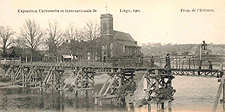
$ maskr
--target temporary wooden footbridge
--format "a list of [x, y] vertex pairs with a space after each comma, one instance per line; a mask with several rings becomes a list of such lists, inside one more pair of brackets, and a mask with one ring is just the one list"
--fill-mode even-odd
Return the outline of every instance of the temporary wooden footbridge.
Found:
[[[106, 102], [112, 103], [116, 105], [120, 105], [123, 104], [129, 107], [130, 104], [135, 104], [133, 105], [139, 106], [148, 104], [149, 110], [150, 112], [151, 108], [150, 104], [157, 104], [157, 110], [164, 109], [164, 102], [168, 102], [168, 108], [171, 112], [171, 103], [173, 100], [173, 96], [176, 90], [171, 86], [172, 80], [174, 77], [174, 75], [197, 76], [214, 77], [221, 77], [223, 73], [223, 69], [200, 69], [192, 68], [189, 63], [188, 67], [182, 67], [178, 66], [167, 69], [159, 67], [153, 66], [138, 66], [140, 67], [132, 66], [111, 66], [114, 65], [110, 63], [94, 62], [86, 62], [72, 62], [50, 63], [44, 62], [22, 63], [17, 63], [13, 62], [9, 63], [4, 63], [5, 68], [7, 68], [4, 77], [10, 78], [12, 85], [18, 84], [27, 87], [40, 87], [41, 91], [45, 91], [49, 89], [61, 91], [63, 94], [82, 95], [85, 93], [88, 94], [89, 90], [93, 95], [94, 93], [94, 77], [96, 74], [103, 73], [107, 74], [111, 77], [105, 82], [104, 81], [102, 87], [99, 92], [95, 92], [95, 104], [101, 105]], [[68, 84], [63, 77], [66, 70], [73, 71], [69, 78], [70, 79], [74, 79], [72, 84]], [[221, 85], [218, 90], [217, 101], [218, 103], [220, 92], [221, 94], [222, 88], [225, 91], [224, 78], [222, 78]], [[143, 77], [136, 87], [135, 75], [139, 75], [136, 73], [142, 73]], [[214, 111], [217, 105], [215, 101]], [[223, 103], [225, 98], [221, 100]], [[225, 96], [225, 92], [222, 94]]]

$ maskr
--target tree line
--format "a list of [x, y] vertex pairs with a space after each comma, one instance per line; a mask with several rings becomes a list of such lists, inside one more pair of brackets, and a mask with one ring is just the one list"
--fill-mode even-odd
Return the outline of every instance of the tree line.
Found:
[[71, 23], [64, 29], [62, 29], [62, 27], [56, 20], [54, 21], [48, 21], [48, 25], [47, 28], [42, 28], [38, 22], [37, 22], [33, 19], [26, 19], [25, 21], [20, 28], [20, 32], [15, 32], [10, 26], [6, 26], [0, 25], [0, 35], [2, 47], [2, 57], [4, 58], [9, 56], [10, 55], [6, 53], [8, 48], [13, 46], [15, 51], [15, 48], [19, 49], [19, 53], [23, 53], [21, 54], [23, 56], [27, 53], [24, 53], [26, 49], [27, 50], [29, 51], [29, 55], [31, 63], [33, 61], [33, 57], [34, 57], [38, 54], [35, 54], [40, 47], [44, 47], [47, 49], [47, 53], [53, 57], [58, 55], [58, 49], [63, 43], [68, 42], [69, 50], [70, 48], [71, 52], [75, 52], [80, 48], [89, 48], [94, 49], [95, 45], [94, 40], [98, 37], [100, 36], [100, 29], [98, 24], [93, 22], [94, 21], [87, 21], [83, 28], [79, 28], [75, 27], [75, 24]]

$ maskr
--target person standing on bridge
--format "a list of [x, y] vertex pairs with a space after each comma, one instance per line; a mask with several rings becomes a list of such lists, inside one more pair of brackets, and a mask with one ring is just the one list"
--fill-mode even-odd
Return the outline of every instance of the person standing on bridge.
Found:
[[210, 60], [208, 60], [209, 64], [209, 69], [213, 69], [212, 64]]
[[170, 54], [167, 54], [166, 59], [165, 57], [166, 65], [165, 64], [164, 68], [171, 68], [170, 63]]
[[151, 67], [155, 66], [154, 65], [154, 59], [152, 54], [151, 58], [150, 63], [151, 61]]

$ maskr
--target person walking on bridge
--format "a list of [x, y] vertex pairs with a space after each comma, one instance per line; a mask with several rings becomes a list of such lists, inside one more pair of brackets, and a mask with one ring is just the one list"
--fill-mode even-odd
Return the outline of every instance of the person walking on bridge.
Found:
[[165, 64], [164, 68], [171, 68], [170, 63], [170, 54], [167, 54], [166, 59], [165, 57], [166, 65]]
[[210, 60], [208, 60], [209, 64], [209, 69], [213, 69], [212, 64]]

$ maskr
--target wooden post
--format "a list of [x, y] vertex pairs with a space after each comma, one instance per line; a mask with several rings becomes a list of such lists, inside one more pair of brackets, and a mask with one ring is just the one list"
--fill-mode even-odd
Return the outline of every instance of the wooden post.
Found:
[[190, 56], [188, 59], [189, 67], [189, 69], [191, 69], [190, 64], [191, 64], [190, 61]]
[[94, 95], [94, 89], [91, 89], [91, 95]]
[[81, 96], [83, 96], [83, 90], [80, 90]]
[[103, 92], [103, 91], [105, 88], [110, 78], [109, 77], [102, 87], [98, 95], [99, 96], [101, 96]]
[[174, 68], [174, 61], [173, 59], [171, 66], [171, 68]]
[[[24, 78], [25, 82], [24, 83], [24, 87], [26, 87], [27, 79], [27, 74], [22, 73], [24, 74]], [[22, 71], [23, 71], [23, 70], [22, 69]]]
[[168, 101], [168, 112], [172, 112], [172, 101]]
[[75, 95], [77, 98], [78, 95], [78, 91], [80, 90], [75, 90]]
[[86, 89], [86, 96], [88, 96], [88, 91], [90, 90]]
[[[224, 101], [222, 103], [223, 104], [223, 111], [225, 111], [225, 83], [223, 83], [223, 99], [222, 100]], [[223, 72], [223, 65], [222, 60], [220, 65], [221, 68], [220, 68], [221, 75], [224, 75], [224, 72]], [[225, 80], [222, 78], [222, 80]], [[222, 77], [222, 76], [221, 76]], [[224, 81], [223, 82], [224, 82]]]
[[102, 98], [99, 98], [99, 105], [102, 105]]
[[162, 69], [162, 62], [160, 57], [159, 61], [160, 59], [160, 65]]
[[12, 85], [14, 85], [15, 77], [15, 75], [12, 68], [11, 72], [11, 76], [10, 74], [11, 78]]
[[222, 101], [223, 111], [225, 111], [225, 83], [223, 83], [223, 97]]
[[176, 58], [176, 70], [178, 68], [177, 57]]
[[[156, 90], [160, 89], [159, 88], [159, 80], [155, 79], [156, 85]], [[160, 112], [161, 108], [160, 110], [160, 104], [161, 103], [157, 102], [157, 112]], [[155, 75], [158, 76], [159, 75], [159, 71], [157, 70], [155, 70]]]
[[225, 78], [224, 74], [221, 79], [221, 81], [217, 92], [216, 99], [214, 103], [212, 112], [215, 112], [217, 107], [220, 96], [223, 88]]
[[195, 69], [195, 62], [193, 58], [193, 63]]
[[88, 88], [89, 83], [89, 79], [88, 70], [85, 75], [85, 82], [86, 80], [85, 84], [86, 82], [85, 87]]
[[183, 59], [182, 62], [182, 68], [183, 70], [184, 61]]
[[131, 111], [131, 105], [129, 104], [127, 104], [127, 111]]
[[56, 69], [53, 75], [53, 84], [56, 85], [56, 74], [57, 72]]
[[161, 107], [162, 111], [160, 112], [164, 112], [164, 102], [161, 102]]
[[95, 104], [98, 104], [98, 95], [99, 94], [95, 93]]
[[143, 88], [146, 93], [148, 87], [147, 86], [147, 80], [148, 79], [144, 78], [143, 83]]
[[148, 112], [151, 112], [151, 103], [148, 103]]
[[81, 82], [81, 88], [83, 88], [83, 81], [84, 73], [84, 69], [82, 68], [83, 73], [82, 71], [81, 76], [81, 80], [80, 78]]
[[[156, 78], [155, 80], [156, 84], [156, 90], [159, 89], [159, 82]], [[159, 73], [158, 70], [155, 70], [155, 75], [157, 75], [158, 77]]]
[[114, 105], [114, 98], [112, 98], [111, 101], [111, 105], [115, 106]]
[[123, 86], [122, 85], [122, 80], [121, 69], [118, 70], [119, 74], [118, 77], [119, 75], [119, 87]]
[[22, 77], [22, 84], [24, 88], [25, 84], [25, 83], [23, 70], [21, 71]]
[[160, 112], [161, 111], [160, 107], [160, 103], [157, 103], [157, 112]]
[[180, 56], [178, 61], [179, 63], [179, 70], [180, 68]]
[[35, 73], [35, 78], [34, 79], [35, 83], [35, 87], [36, 87], [37, 81], [37, 70]]

